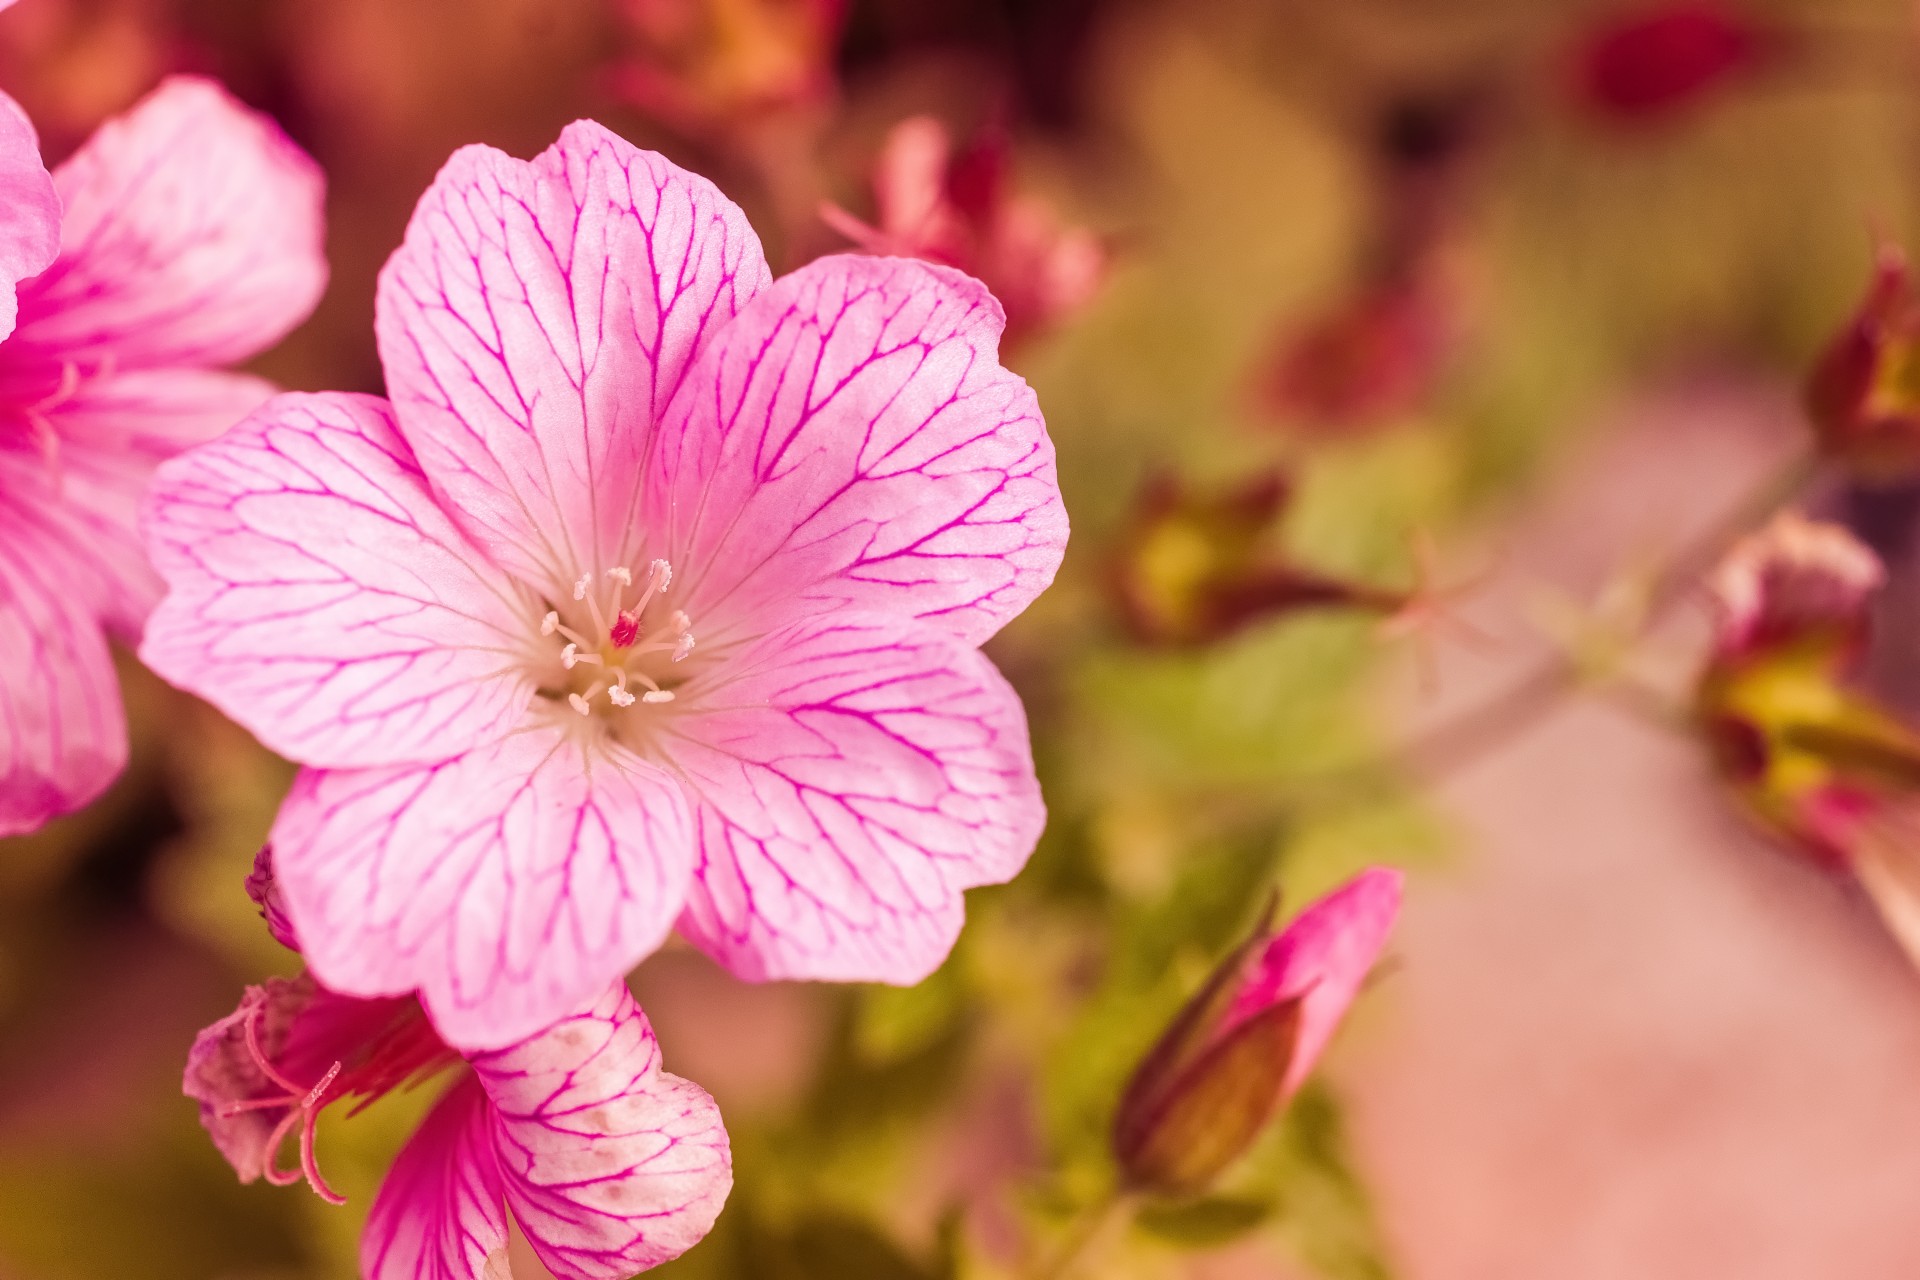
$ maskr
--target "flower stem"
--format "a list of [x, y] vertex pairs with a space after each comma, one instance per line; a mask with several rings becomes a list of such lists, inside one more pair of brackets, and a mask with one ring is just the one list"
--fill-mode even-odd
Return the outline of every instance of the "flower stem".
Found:
[[1137, 1201], [1135, 1196], [1115, 1186], [1081, 1212], [1057, 1248], [1031, 1271], [1029, 1280], [1068, 1280], [1088, 1258], [1116, 1222], [1130, 1218]]

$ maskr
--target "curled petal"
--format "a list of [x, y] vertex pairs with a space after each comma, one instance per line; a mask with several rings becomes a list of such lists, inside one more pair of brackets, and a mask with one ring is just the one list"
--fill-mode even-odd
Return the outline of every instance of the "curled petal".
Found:
[[160, 675], [214, 703], [276, 751], [312, 765], [354, 766], [444, 759], [506, 730], [521, 714], [531, 691], [518, 665], [535, 613], [439, 509], [382, 400], [330, 393], [279, 397], [230, 433], [159, 468], [148, 505], [147, 538], [154, 563], [172, 590], [150, 619], [141, 655]]
[[560, 1280], [620, 1280], [676, 1257], [703, 1238], [715, 1221], [732, 1184], [729, 1142], [715, 1103], [699, 1086], [662, 1071], [659, 1047], [645, 1017], [623, 985], [614, 986], [589, 1009], [516, 1046], [473, 1058], [472, 1064], [495, 1109], [495, 1143], [509, 1207], [544, 1264]]
[[770, 278], [760, 246], [743, 214], [711, 184], [589, 122], [579, 122], [532, 163], [478, 145], [457, 151], [419, 203], [405, 239], [381, 276], [377, 307], [379, 347], [402, 425], [428, 474], [474, 536], [503, 564], [535, 582], [565, 587], [578, 574], [630, 562], [641, 471], [655, 422], [695, 353]]
[[1027, 606], [1052, 580], [1067, 540], [1067, 522], [1055, 478], [1054, 454], [1030, 388], [997, 362], [1002, 311], [982, 285], [957, 272], [923, 262], [842, 255], [819, 259], [777, 282], [753, 301], [701, 357], [666, 416], [648, 504], [670, 558], [686, 575], [682, 606], [712, 631], [743, 620], [787, 621], [840, 609], [925, 619], [976, 645]]
[[672, 722], [668, 752], [697, 798], [699, 864], [681, 929], [743, 977], [917, 982], [944, 960], [962, 924], [964, 888], [1007, 880], [1021, 868], [1036, 842], [1045, 818], [1019, 699], [986, 659], [935, 626], [871, 617], [842, 617], [778, 631], [728, 664], [728, 683], [688, 695], [689, 711]]
[[23, 110], [12, 98], [0, 93], [0, 340], [12, 332], [17, 312], [16, 286], [46, 269], [58, 253], [61, 236], [61, 207], [53, 179], [42, 162], [36, 133]]
[[74, 568], [61, 543], [21, 511], [0, 504], [0, 837], [32, 831], [50, 818], [83, 807], [97, 797], [125, 766], [127, 749], [126, 730], [117, 680], [99, 624], [69, 587]]
[[579, 1006], [660, 945], [684, 900], [692, 851], [687, 807], [678, 783], [618, 747], [589, 748], [561, 727], [540, 723], [460, 757], [431, 766], [303, 773], [272, 829], [276, 872], [294, 925], [315, 974], [331, 988], [365, 997], [418, 990], [437, 1031], [457, 1049], [487, 1048], [515, 1042]]
[[325, 285], [323, 179], [317, 166], [267, 118], [245, 108], [210, 81], [180, 76], [166, 81], [127, 114], [103, 126], [54, 176], [65, 210], [61, 253], [51, 268], [21, 289], [17, 346], [84, 363], [110, 362], [119, 369], [235, 363], [269, 347], [306, 317]]
[[361, 1244], [361, 1272], [365, 1280], [510, 1280], [505, 1188], [493, 1142], [494, 1117], [484, 1092], [472, 1077], [465, 1077], [438, 1102], [393, 1163], [371, 1208]]

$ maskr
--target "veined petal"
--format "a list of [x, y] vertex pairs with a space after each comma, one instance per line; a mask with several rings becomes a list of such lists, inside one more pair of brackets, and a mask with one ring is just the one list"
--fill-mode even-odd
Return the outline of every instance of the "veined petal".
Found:
[[1224, 1020], [1219, 1037], [1277, 1003], [1297, 997], [1301, 1002], [1297, 1037], [1282, 1092], [1290, 1095], [1309, 1075], [1383, 949], [1400, 909], [1404, 876], [1396, 869], [1377, 867], [1365, 871], [1309, 906], [1272, 942], [1253, 967], [1244, 987]]
[[323, 179], [318, 167], [267, 118], [240, 105], [211, 81], [180, 76], [164, 82], [125, 115], [107, 123], [53, 176], [65, 208], [60, 255], [49, 270], [22, 287], [16, 344], [61, 359], [122, 369], [233, 363], [273, 345], [309, 313], [325, 285]]
[[957, 272], [921, 261], [845, 256], [824, 257], [783, 278], [753, 301], [701, 357], [665, 417], [657, 463], [649, 478], [648, 516], [686, 587], [682, 607], [716, 635], [731, 623], [790, 619], [841, 609], [925, 619], [976, 645], [1021, 611], [1054, 577], [1068, 536], [1052, 452], [1031, 388], [997, 363], [1002, 311], [982, 285]]
[[493, 1144], [494, 1119], [486, 1096], [473, 1076], [465, 1076], [438, 1102], [391, 1166], [371, 1209], [361, 1244], [361, 1273], [365, 1280], [510, 1280], [505, 1185]]
[[68, 586], [69, 563], [62, 547], [18, 507], [0, 504], [0, 837], [32, 831], [52, 817], [79, 809], [97, 797], [124, 767], [127, 749], [126, 730], [117, 681], [99, 624]]
[[495, 1144], [508, 1205], [539, 1257], [559, 1280], [620, 1280], [678, 1256], [705, 1236], [720, 1212], [732, 1184], [730, 1148], [717, 1106], [700, 1086], [662, 1071], [659, 1046], [646, 1019], [623, 984], [616, 984], [589, 1009], [514, 1047], [472, 1058], [472, 1064], [495, 1109]]
[[642, 465], [656, 421], [694, 354], [770, 278], [760, 246], [741, 211], [709, 183], [589, 122], [579, 122], [532, 163], [477, 145], [456, 152], [419, 203], [402, 245], [381, 275], [376, 326], [389, 385], [406, 435], [447, 503], [491, 554], [532, 581], [559, 586], [631, 559]]
[[621, 748], [585, 746], [562, 726], [535, 719], [522, 731], [435, 766], [305, 773], [298, 779], [273, 828], [275, 868], [288, 910], [313, 971], [329, 988], [364, 996], [417, 991], [441, 1037], [458, 1049], [490, 1048], [514, 1042], [582, 1005], [660, 944], [683, 903], [693, 849], [687, 806], [678, 784]]
[[348, 767], [446, 759], [517, 724], [531, 692], [523, 664], [536, 610], [442, 512], [394, 425], [389, 405], [372, 397], [330, 394], [280, 396], [231, 432], [160, 467], [147, 508], [147, 548], [171, 591], [151, 617], [141, 655], [163, 677], [208, 699], [282, 755], [314, 765]]
[[63, 542], [74, 574], [63, 585], [81, 595], [112, 633], [136, 641], [148, 613], [162, 593], [162, 583], [148, 562], [138, 527], [139, 511], [155, 468], [162, 461], [233, 426], [274, 394], [270, 384], [247, 375], [203, 370], [171, 369], [120, 373], [85, 381], [42, 415], [58, 444], [52, 456], [36, 451], [0, 452], [0, 492], [32, 495], [50, 536]]
[[666, 751], [696, 797], [700, 859], [681, 930], [742, 977], [914, 982], [933, 970], [947, 954], [962, 924], [963, 888], [1010, 879], [1033, 850], [1045, 818], [1019, 699], [984, 656], [929, 624], [858, 616], [810, 622], [776, 633], [726, 665], [729, 681], [719, 688], [687, 691], [687, 711], [668, 721]]
[[17, 311], [16, 286], [46, 269], [58, 253], [61, 234], [61, 205], [51, 176], [42, 161], [36, 132], [25, 114], [12, 98], [0, 93], [0, 340], [13, 331]]

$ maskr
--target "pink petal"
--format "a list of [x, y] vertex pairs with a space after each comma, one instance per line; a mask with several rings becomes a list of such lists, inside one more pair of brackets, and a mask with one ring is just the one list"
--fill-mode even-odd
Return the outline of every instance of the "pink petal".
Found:
[[57, 254], [60, 242], [61, 205], [51, 176], [42, 162], [36, 131], [15, 100], [0, 93], [0, 340], [13, 331], [17, 311], [16, 288], [21, 282], [45, 270]]
[[687, 805], [676, 782], [618, 747], [589, 748], [563, 728], [533, 722], [523, 731], [438, 766], [303, 773], [272, 829], [275, 869], [291, 918], [315, 974], [330, 988], [363, 996], [418, 991], [441, 1037], [459, 1049], [498, 1047], [545, 1027], [604, 988], [664, 941], [684, 898], [692, 847]]
[[127, 748], [126, 731], [117, 681], [100, 627], [70, 587], [71, 567], [62, 547], [17, 504], [0, 504], [0, 837], [33, 831], [49, 818], [81, 808], [97, 797], [125, 766]]
[[662, 1071], [658, 1044], [645, 1017], [623, 985], [616, 985], [589, 1009], [512, 1048], [475, 1057], [471, 1062], [497, 1112], [495, 1139], [508, 1205], [535, 1250], [558, 1280], [620, 1280], [676, 1257], [707, 1235], [732, 1184], [730, 1148], [718, 1109], [701, 1087]]
[[1246, 989], [1240, 995], [1224, 1023], [1221, 1034], [1276, 1002], [1301, 996], [1301, 1018], [1294, 1054], [1282, 1091], [1289, 1095], [1305, 1081], [1377, 960], [1399, 912], [1404, 877], [1399, 870], [1373, 867], [1307, 907], [1268, 947]]
[[485, 1094], [472, 1077], [464, 1077], [434, 1108], [394, 1161], [372, 1206], [361, 1243], [360, 1266], [364, 1280], [510, 1280], [507, 1257], [508, 1229], [505, 1205], [505, 1186], [493, 1143], [494, 1118]]
[[141, 655], [158, 674], [214, 703], [279, 753], [317, 766], [367, 766], [446, 759], [517, 724], [531, 691], [520, 660], [535, 632], [538, 609], [475, 549], [440, 509], [394, 424], [389, 405], [370, 396], [282, 396], [217, 441], [184, 454], [159, 469], [149, 502], [146, 533], [153, 562], [172, 590], [151, 617]]
[[1024, 608], [1053, 579], [1068, 535], [1050, 443], [1030, 388], [997, 363], [1001, 308], [979, 283], [949, 269], [911, 260], [839, 256], [818, 259], [762, 293], [702, 356], [668, 413], [647, 502], [703, 640], [739, 625], [754, 628], [841, 609], [929, 619], [970, 643], [979, 643]]
[[75, 575], [67, 581], [116, 636], [134, 641], [163, 587], [147, 559], [138, 528], [138, 513], [156, 466], [167, 458], [232, 426], [272, 395], [271, 385], [243, 374], [177, 369], [121, 373], [86, 380], [43, 416], [57, 441], [51, 457], [37, 452], [0, 453], [0, 490], [12, 496], [31, 494], [50, 532], [62, 542]]
[[13, 343], [85, 365], [109, 362], [117, 369], [230, 364], [270, 347], [308, 314], [324, 287], [327, 272], [323, 249], [323, 179], [316, 165], [267, 118], [245, 108], [209, 80], [170, 78], [125, 115], [104, 125], [53, 177], [65, 206], [61, 252], [51, 269], [20, 290], [20, 324]]
[[776, 634], [727, 664], [728, 684], [687, 693], [688, 709], [672, 720], [667, 751], [699, 799], [700, 861], [681, 929], [742, 977], [915, 982], [939, 966], [962, 926], [964, 888], [1007, 880], [1023, 866], [1044, 824], [1044, 807], [1033, 771], [1025, 718], [1017, 696], [983, 656], [935, 627], [886, 619], [853, 617], [807, 623]]
[[404, 242], [382, 273], [376, 318], [380, 349], [404, 429], [439, 491], [495, 559], [537, 582], [568, 588], [576, 576], [631, 561], [641, 469], [655, 421], [699, 347], [769, 280], [762, 252], [742, 213], [711, 184], [589, 122], [579, 122], [532, 163], [478, 145], [457, 151], [419, 203]]

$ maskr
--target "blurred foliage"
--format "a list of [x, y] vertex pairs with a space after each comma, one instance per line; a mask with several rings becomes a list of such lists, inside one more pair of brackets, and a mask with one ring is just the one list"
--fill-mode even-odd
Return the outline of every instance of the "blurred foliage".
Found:
[[[1111, 1190], [1107, 1124], [1126, 1072], [1276, 884], [1299, 902], [1366, 863], [1437, 858], [1447, 839], [1412, 790], [1389, 779], [1358, 803], [1308, 803], [1311, 781], [1382, 753], [1367, 699], [1384, 656], [1374, 621], [1328, 614], [1291, 617], [1194, 652], [1147, 652], [1126, 640], [1106, 593], [1107, 571], [1144, 478], [1160, 469], [1210, 483], [1284, 465], [1299, 485], [1280, 537], [1305, 563], [1387, 584], [1411, 581], [1413, 534], [1469, 529], [1499, 510], [1609, 393], [1690, 366], [1796, 370], [1847, 310], [1865, 274], [1870, 220], [1897, 232], [1914, 221], [1910, 8], [1893, 0], [1755, 0], [1754, 13], [1797, 34], [1792, 55], [1660, 128], [1619, 129], [1574, 110], [1563, 85], [1567, 42], [1604, 6], [1553, 0], [1409, 0], [859, 2], [848, 19], [837, 100], [773, 131], [689, 137], [617, 100], [608, 69], [631, 51], [613, 5], [525, 0], [24, 0], [0, 21], [0, 83], [23, 99], [57, 155], [171, 68], [205, 69], [277, 114], [330, 172], [334, 286], [318, 315], [259, 368], [293, 387], [378, 389], [370, 321], [373, 278], [430, 175], [456, 144], [485, 140], [528, 155], [584, 114], [713, 177], [748, 208], [781, 269], [834, 245], [810, 214], [819, 195], [864, 212], [864, 166], [887, 126], [914, 110], [1013, 127], [1019, 180], [1111, 239], [1116, 270], [1092, 308], [1008, 358], [1040, 391], [1076, 532], [1060, 582], [989, 649], [1026, 697], [1052, 821], [1028, 871], [1012, 885], [973, 893], [969, 926], [950, 962], [920, 987], [733, 996], [710, 974], [686, 1013], [672, 1007], [685, 956], [663, 956], [640, 973], [671, 1065], [708, 1083], [729, 1115], [739, 1186], [713, 1237], [659, 1274], [671, 1280], [996, 1277], [1045, 1252]], [[299, 1190], [235, 1186], [177, 1093], [178, 1066], [194, 1028], [229, 1009], [243, 982], [286, 967], [239, 887], [291, 772], [210, 711], [125, 664], [135, 762], [105, 801], [0, 851], [0, 1279], [349, 1276], [361, 1213], [428, 1097], [406, 1095], [321, 1127], [321, 1158], [352, 1206], [335, 1211]], [[1471, 106], [1458, 192], [1433, 240], [1463, 320], [1428, 402], [1383, 428], [1322, 441], [1260, 419], [1250, 389], [1278, 334], [1346, 295], [1381, 228], [1382, 122], [1434, 101]], [[1337, 1280], [1378, 1280], [1392, 1272], [1328, 1086], [1316, 1083], [1214, 1196], [1149, 1207], [1110, 1240], [1101, 1276], [1178, 1276], [1190, 1251], [1232, 1247]], [[803, 1029], [757, 1064], [781, 1079], [737, 1084], [728, 1073], [771, 1009]]]

